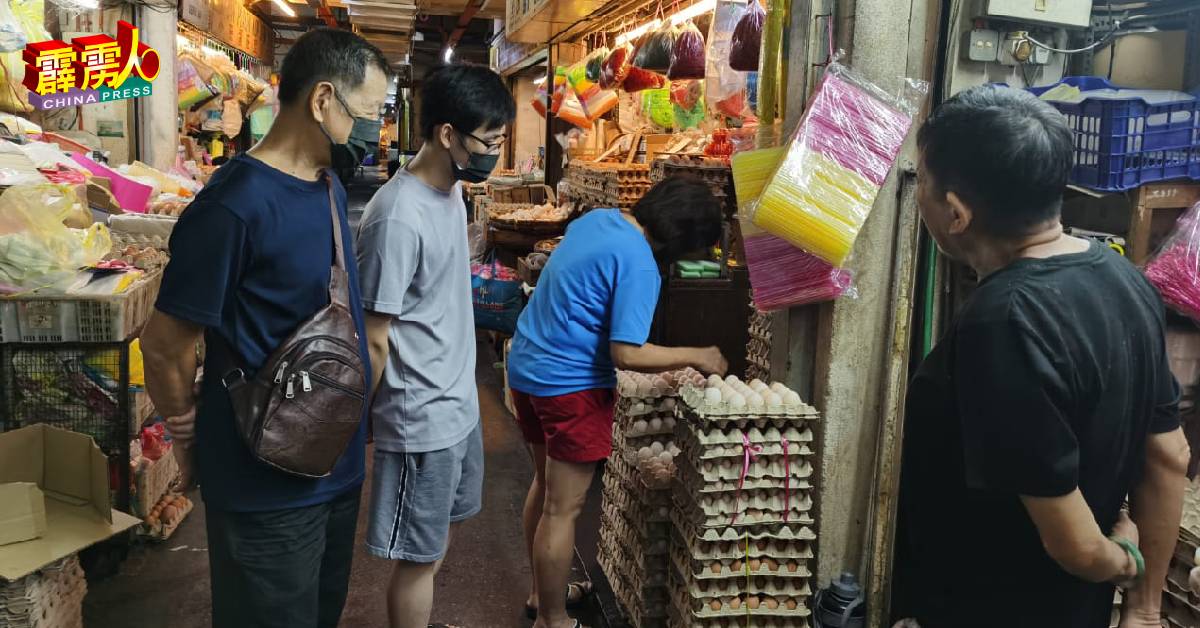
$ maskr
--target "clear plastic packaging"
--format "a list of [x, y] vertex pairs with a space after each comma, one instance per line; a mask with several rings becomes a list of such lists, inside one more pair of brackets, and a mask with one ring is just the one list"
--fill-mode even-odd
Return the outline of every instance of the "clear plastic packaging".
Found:
[[633, 55], [632, 45], [624, 44], [613, 49], [602, 63], [599, 82], [602, 88], [609, 89], [616, 89], [621, 87], [629, 73]]
[[667, 84], [667, 80], [665, 76], [652, 71], [643, 69], [639, 67], [634, 66], [630, 67], [626, 78], [623, 84], [623, 89], [629, 93], [636, 93], [644, 90], [661, 88]]
[[710, 26], [708, 37], [708, 53], [706, 58], [705, 97], [710, 111], [722, 116], [740, 117], [747, 111], [747, 75], [730, 67], [729, 61], [732, 33], [739, 19], [745, 10], [745, 5], [735, 0], [718, 0]]
[[732, 35], [729, 62], [732, 69], [747, 72], [758, 72], [762, 35], [766, 19], [766, 13], [760, 5], [758, 0], [749, 0], [748, 6], [745, 12], [738, 21]]
[[706, 46], [704, 37], [693, 23], [689, 21], [680, 32], [673, 43], [668, 79], [677, 80], [701, 79], [705, 78], [705, 52]]
[[633, 66], [647, 70], [664, 73], [670, 69], [673, 50], [677, 33], [675, 27], [668, 21], [664, 20], [660, 28], [646, 35], [638, 49], [633, 62]]
[[843, 266], [912, 124], [912, 117], [924, 95], [925, 84], [909, 81], [903, 95], [893, 97], [838, 62], [828, 68], [778, 167], [765, 186], [760, 198], [750, 209], [750, 216], [755, 226], [784, 239], [835, 266]]
[[62, 223], [82, 209], [71, 189], [48, 184], [11, 186], [0, 195], [0, 293], [10, 293], [46, 287], [73, 276], [78, 269], [96, 264], [110, 251], [112, 244], [108, 228], [96, 223], [85, 229], [72, 229]]
[[1200, 323], [1200, 203], [1196, 203], [1179, 220], [1157, 253], [1145, 266], [1144, 272], [1149, 280], [1159, 291], [1166, 305]]

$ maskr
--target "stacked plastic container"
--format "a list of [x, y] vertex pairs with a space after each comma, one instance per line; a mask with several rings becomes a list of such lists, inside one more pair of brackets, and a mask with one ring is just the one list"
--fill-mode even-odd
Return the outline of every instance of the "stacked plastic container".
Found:
[[814, 531], [811, 450], [813, 435], [810, 424], [818, 418], [817, 412], [782, 384], [767, 385], [756, 379], [747, 384], [732, 376], [726, 380], [695, 378], [683, 387], [675, 438], [682, 454], [676, 459], [678, 474], [674, 494], [675, 537], [671, 555], [672, 626], [707, 628], [788, 628], [809, 626]]
[[680, 449], [674, 443], [678, 382], [680, 378], [690, 381], [700, 374], [690, 371], [651, 375], [620, 372], [614, 424], [614, 448], [604, 472], [599, 561], [619, 603], [628, 615], [629, 623], [636, 628], [666, 627], [670, 595], [667, 588], [671, 526], [671, 487], [676, 468], [674, 460]]

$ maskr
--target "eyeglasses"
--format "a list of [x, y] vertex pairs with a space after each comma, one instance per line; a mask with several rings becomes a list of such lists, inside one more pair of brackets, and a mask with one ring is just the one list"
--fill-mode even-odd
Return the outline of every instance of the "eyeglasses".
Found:
[[357, 116], [341, 96], [335, 87], [332, 93], [341, 106], [346, 111], [347, 115], [357, 122], [359, 121], [368, 122], [374, 119], [364, 116]]
[[485, 147], [489, 152], [496, 151], [502, 148], [507, 141], [508, 137], [506, 136], [501, 136], [492, 142], [488, 142], [470, 133], [459, 131], [458, 132], [462, 135], [469, 137], [475, 140]]

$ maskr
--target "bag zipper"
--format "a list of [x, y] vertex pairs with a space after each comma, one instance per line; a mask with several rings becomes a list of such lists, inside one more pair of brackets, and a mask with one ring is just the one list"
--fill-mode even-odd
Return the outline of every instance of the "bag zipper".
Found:
[[305, 392], [312, 392], [312, 387], [308, 371], [299, 371], [302, 381], [302, 390]]
[[294, 383], [296, 375], [294, 373], [288, 377], [286, 387], [286, 391], [285, 395], [287, 399], [291, 399], [295, 398]]
[[274, 383], [278, 384], [282, 382], [287, 368], [290, 362], [287, 361], [283, 361], [278, 368], [274, 379]]
[[316, 372], [309, 372], [309, 375], [314, 379], [325, 386], [335, 389], [350, 395], [360, 400], [364, 398], [364, 393], [353, 389], [347, 386], [322, 375]]

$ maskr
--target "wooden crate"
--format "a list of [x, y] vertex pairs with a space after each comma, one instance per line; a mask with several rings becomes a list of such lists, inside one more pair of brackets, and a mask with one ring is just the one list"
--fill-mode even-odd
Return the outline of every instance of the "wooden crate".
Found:
[[1154, 251], [1153, 247], [1156, 243], [1152, 240], [1154, 218], [1157, 213], [1173, 211], [1176, 217], [1194, 204], [1200, 201], [1200, 184], [1192, 183], [1156, 183], [1143, 186], [1138, 189], [1134, 197], [1128, 239], [1128, 255], [1133, 264], [1143, 265]]

